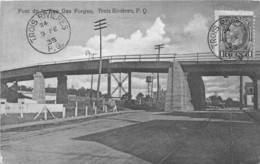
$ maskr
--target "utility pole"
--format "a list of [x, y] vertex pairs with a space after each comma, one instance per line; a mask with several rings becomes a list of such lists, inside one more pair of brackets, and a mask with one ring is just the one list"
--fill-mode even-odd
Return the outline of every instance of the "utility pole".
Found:
[[105, 23], [106, 19], [101, 19], [97, 21], [96, 21], [94, 26], [94, 30], [99, 30], [100, 32], [100, 56], [99, 71], [98, 81], [97, 90], [97, 102], [99, 99], [99, 94], [100, 84], [100, 80], [102, 69], [102, 29], [107, 28], [106, 23], [107, 25], [106, 21]]
[[[159, 99], [160, 86], [159, 81], [159, 72], [157, 72], [157, 91], [156, 104], [157, 108], [158, 107]], [[164, 44], [157, 44], [159, 45], [155, 45], [155, 49], [158, 49], [158, 53], [157, 58], [158, 63], [159, 63], [160, 57], [160, 49], [163, 48], [164, 48]]]
[[[93, 72], [91, 75], [91, 85], [90, 98], [90, 104], [93, 105], [93, 99], [92, 101], [93, 95]], [[95, 53], [90, 53], [90, 51], [86, 51], [86, 55], [89, 55], [89, 59], [92, 59], [93, 60], [95, 55], [98, 55]]]

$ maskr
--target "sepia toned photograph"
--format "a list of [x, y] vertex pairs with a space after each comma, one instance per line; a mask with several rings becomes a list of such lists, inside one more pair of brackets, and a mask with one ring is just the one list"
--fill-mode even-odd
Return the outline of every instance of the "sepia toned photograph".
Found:
[[1, 86], [0, 103], [0, 164], [260, 164], [260, 47], [260, 1], [211, 0], [171, 1], [162, 0], [146, 1], [111, 0], [97, 1], [51, 1], [18, 1], [0, 0], [1, 14], [1, 28], [0, 80]]

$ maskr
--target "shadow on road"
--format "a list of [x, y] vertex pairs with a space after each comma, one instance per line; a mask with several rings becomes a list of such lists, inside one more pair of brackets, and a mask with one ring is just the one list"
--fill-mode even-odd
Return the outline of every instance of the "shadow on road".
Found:
[[[93, 141], [110, 147], [117, 150], [134, 156], [152, 163], [180, 163], [184, 164], [188, 163], [223, 164], [230, 164], [231, 160], [230, 137], [230, 130], [229, 122], [190, 121], [160, 120], [148, 121], [150, 122], [141, 123], [89, 135], [77, 137], [72, 139], [84, 141]], [[242, 163], [240, 162], [249, 163], [253, 161], [257, 161], [257, 156], [253, 155], [253, 152], [260, 152], [260, 140], [259, 142], [260, 131], [259, 126], [255, 126], [255, 124], [248, 124], [236, 123], [234, 127], [234, 138], [238, 138], [234, 141], [236, 146], [235, 157], [235, 162]], [[247, 144], [253, 145], [249, 148]]]

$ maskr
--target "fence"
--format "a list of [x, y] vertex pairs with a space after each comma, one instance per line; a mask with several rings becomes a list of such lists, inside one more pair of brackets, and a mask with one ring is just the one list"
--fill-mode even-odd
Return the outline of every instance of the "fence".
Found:
[[111, 107], [113, 108], [108, 108], [108, 106], [104, 105], [102, 105], [98, 107], [93, 104], [93, 106], [85, 106], [84, 104], [84, 108], [83, 110], [79, 108], [79, 105], [77, 100], [74, 108], [72, 109], [63, 106], [63, 104], [46, 104], [28, 103], [24, 103], [25, 101], [24, 99], [20, 100], [19, 98], [18, 103], [10, 103], [5, 100], [7, 99], [1, 99], [1, 100], [0, 114], [5, 116], [11, 114], [19, 114], [20, 118], [24, 118], [24, 114], [28, 114], [32, 116], [31, 114], [37, 114], [34, 119], [37, 119], [40, 114], [43, 113], [44, 115], [44, 119], [47, 120], [47, 112], [54, 118], [76, 117], [80, 116], [97, 115], [102, 113], [117, 112], [117, 106]]
[[37, 113], [41, 111], [44, 107], [45, 106], [52, 112], [62, 112], [63, 110], [63, 104], [31, 104], [33, 103], [26, 104], [10, 103], [6, 103], [6, 104], [5, 108], [1, 106], [1, 114], [16, 113], [20, 113], [22, 111], [24, 113]]

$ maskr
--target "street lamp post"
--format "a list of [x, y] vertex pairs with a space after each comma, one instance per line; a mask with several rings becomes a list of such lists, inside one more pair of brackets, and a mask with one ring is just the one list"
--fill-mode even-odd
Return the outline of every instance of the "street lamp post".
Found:
[[[156, 105], [158, 108], [159, 98], [159, 94], [160, 90], [159, 87], [160, 89], [159, 78], [159, 72], [157, 72], [157, 94], [156, 101]], [[155, 49], [158, 49], [157, 61], [159, 62], [160, 58], [160, 49], [165, 47], [162, 47], [165, 45], [163, 44], [157, 44], [159, 45], [155, 45]]]
[[95, 27], [94, 30], [99, 30], [100, 32], [100, 56], [99, 71], [98, 81], [97, 90], [97, 100], [99, 100], [99, 96], [100, 82], [100, 78], [102, 70], [102, 29], [107, 28], [108, 27], [104, 25], [106, 25], [106, 22], [103, 22], [107, 20], [105, 19], [101, 19], [97, 21], [96, 20], [94, 27]]

